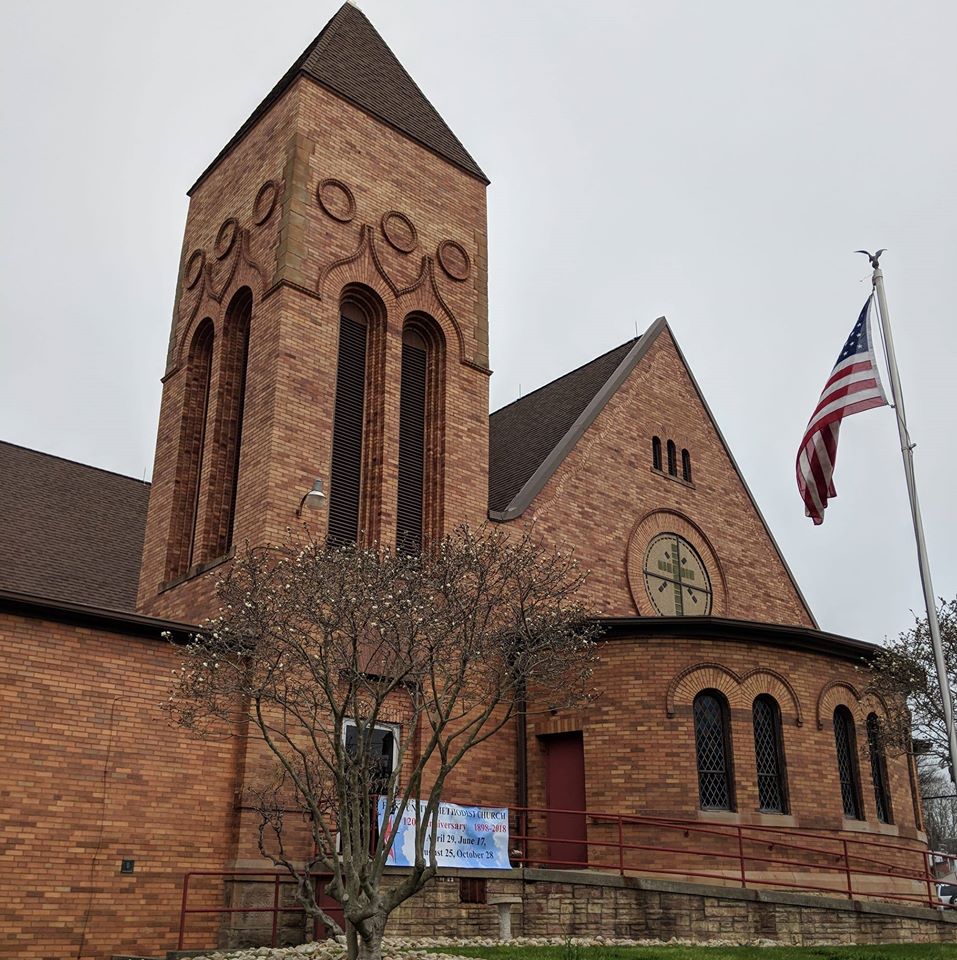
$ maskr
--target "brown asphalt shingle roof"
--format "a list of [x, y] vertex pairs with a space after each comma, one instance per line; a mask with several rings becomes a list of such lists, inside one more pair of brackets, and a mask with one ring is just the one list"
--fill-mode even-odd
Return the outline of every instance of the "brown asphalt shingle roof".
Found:
[[0, 441], [0, 590], [124, 611], [134, 611], [150, 484]]
[[487, 177], [428, 100], [363, 13], [354, 6], [345, 3], [277, 84], [196, 182], [190, 192], [198, 185], [220, 160], [255, 124], [300, 74], [305, 74], [390, 126], [407, 135], [468, 173], [488, 183]]
[[489, 511], [503, 512], [522, 488], [561, 440], [637, 342], [633, 339], [491, 414], [490, 419], [489, 474]]

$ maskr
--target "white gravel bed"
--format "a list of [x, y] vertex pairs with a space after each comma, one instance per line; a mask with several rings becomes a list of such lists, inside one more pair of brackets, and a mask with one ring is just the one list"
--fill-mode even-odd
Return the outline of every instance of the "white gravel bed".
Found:
[[[705, 942], [682, 938], [661, 939], [628, 939], [597, 936], [593, 937], [516, 937], [506, 942], [495, 938], [462, 938], [440, 937], [418, 938], [386, 938], [383, 943], [383, 960], [473, 960], [456, 956], [454, 947], [536, 946], [607, 946], [624, 947], [672, 945], [725, 947], [734, 946], [772, 947], [780, 944], [768, 939], [730, 939], [710, 940]], [[343, 937], [284, 948], [254, 947], [236, 951], [217, 951], [195, 958], [195, 960], [307, 960], [341, 960], [345, 955]]]

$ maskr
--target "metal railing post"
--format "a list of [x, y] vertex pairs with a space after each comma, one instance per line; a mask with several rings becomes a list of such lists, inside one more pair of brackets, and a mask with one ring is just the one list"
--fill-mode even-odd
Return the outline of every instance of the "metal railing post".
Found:
[[618, 833], [619, 863], [620, 873], [623, 877], [625, 872], [624, 863], [624, 850], [623, 827], [623, 822], [620, 814], [618, 817]]
[[273, 908], [273, 915], [271, 939], [270, 947], [276, 947], [276, 942], [278, 925], [279, 911], [280, 879], [280, 875], [278, 870], [275, 875], [274, 885]]
[[853, 893], [852, 876], [850, 867], [848, 847], [848, 842], [846, 838], [842, 838], [843, 856], [845, 869], [847, 889], [848, 898], [853, 900]]
[[920, 853], [924, 868], [926, 887], [927, 885], [928, 906], [932, 908], [936, 906], [932, 881], [933, 876], [932, 871], [931, 851]]
[[746, 877], [746, 869], [743, 845], [743, 833], [742, 828], [739, 824], [737, 827], [739, 860], [740, 864], [741, 886], [745, 887], [747, 886]]
[[190, 874], [186, 873], [184, 877], [178, 939], [178, 950], [183, 950], [185, 931], [186, 914], [188, 890]]

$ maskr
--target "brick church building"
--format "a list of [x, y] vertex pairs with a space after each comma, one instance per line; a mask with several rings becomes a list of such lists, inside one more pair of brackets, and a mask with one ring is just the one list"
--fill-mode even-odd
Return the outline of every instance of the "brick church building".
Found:
[[[683, 843], [667, 833], [667, 821], [715, 826], [716, 850], [736, 827], [835, 838], [881, 838], [918, 853], [925, 841], [912, 762], [883, 754], [872, 733], [886, 707], [866, 687], [867, 643], [821, 632], [738, 469], [667, 321], [657, 318], [644, 333], [489, 415], [486, 177], [358, 8], [344, 5], [192, 186], [166, 363], [152, 485], [8, 444], [0, 444], [0, 614], [3, 786], [0, 826], [4, 855], [0, 952], [26, 958], [158, 953], [175, 945], [186, 872], [264, 868], [242, 799], [247, 760], [242, 738], [200, 742], [169, 726], [162, 709], [179, 653], [162, 632], [180, 640], [216, 609], [215, 584], [237, 543], [282, 542], [305, 493], [321, 480], [328, 499], [308, 520], [316, 535], [427, 545], [460, 524], [534, 525], [550, 545], [572, 545], [590, 574], [585, 602], [605, 622], [597, 701], [582, 711], [545, 714], [505, 729], [493, 745], [495, 775], [456, 779], [448, 799], [471, 804], [594, 811], [647, 818], [645, 865], [694, 877], [705, 855], [654, 852]], [[611, 821], [582, 816], [556, 827], [586, 862]], [[193, 945], [210, 946], [223, 936], [223, 916], [198, 915], [189, 921]], [[486, 929], [494, 914], [483, 905], [461, 903], [462, 929]], [[414, 901], [397, 922], [417, 930]]]

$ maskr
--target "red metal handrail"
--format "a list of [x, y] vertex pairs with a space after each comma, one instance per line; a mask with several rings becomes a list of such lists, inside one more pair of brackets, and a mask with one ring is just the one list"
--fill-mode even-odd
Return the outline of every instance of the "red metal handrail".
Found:
[[[845, 837], [777, 826], [711, 823], [677, 818], [663, 818], [595, 811], [528, 807], [515, 809], [518, 829], [510, 838], [520, 844], [520, 855], [512, 858], [517, 865], [610, 870], [623, 874], [663, 874], [728, 882], [734, 874], [742, 887], [768, 887], [856, 896], [921, 903], [931, 906], [944, 906], [935, 896], [929, 850], [909, 844], [867, 837]], [[550, 813], [582, 817], [587, 824], [617, 827], [617, 839], [572, 838], [531, 831], [530, 820], [533, 814], [545, 821]], [[654, 866], [645, 861], [632, 865], [627, 855], [634, 850], [730, 862], [726, 871], [693, 869], [694, 865]], [[844, 874], [839, 885], [824, 885], [808, 879], [776, 880], [754, 875], [754, 866], [785, 868], [795, 872]], [[727, 841], [725, 849], [691, 845], [677, 846], [661, 837], [661, 831], [677, 831], [688, 837], [718, 838]], [[585, 860], [529, 852], [531, 846], [556, 844], [584, 848]], [[862, 887], [864, 877], [904, 881], [926, 888], [924, 892]], [[659, 834], [645, 843], [626, 842], [625, 825], [633, 828], [654, 827]], [[785, 856], [764, 855], [753, 847], [766, 844], [768, 854], [776, 852]], [[614, 863], [600, 852], [602, 848], [617, 855]], [[817, 845], [792, 842], [796, 840], [817, 841]]]
[[[509, 840], [520, 845], [511, 858], [514, 865], [601, 870], [620, 874], [677, 876], [737, 883], [744, 888], [765, 887], [899, 901], [924, 904], [939, 908], [950, 907], [936, 898], [932, 857], [939, 857], [952, 863], [956, 858], [913, 845], [880, 838], [827, 834], [770, 825], [746, 825], [593, 811], [534, 807], [511, 808], [517, 825]], [[271, 946], [276, 946], [280, 914], [305, 912], [303, 906], [281, 907], [281, 887], [295, 882], [284, 870], [197, 870], [184, 874], [178, 945], [183, 950], [188, 914], [271, 913]], [[190, 880], [195, 877], [242, 878], [270, 878], [274, 886], [271, 907], [189, 907]], [[575, 815], [584, 818], [586, 837], [548, 836], [547, 831], [533, 832], [529, 822], [534, 816], [546, 823], [549, 814]], [[691, 869], [693, 862], [668, 866], [633, 863], [630, 857], [646, 852], [727, 862], [727, 869]], [[822, 885], [809, 879], [777, 880], [755, 875], [754, 865], [815, 873], [833, 873], [835, 885]], [[584, 847], [584, 861], [533, 853], [529, 847], [553, 844]], [[908, 881], [915, 886], [911, 891], [862, 888], [861, 881], [866, 878]], [[668, 832], [679, 833], [684, 837], [726, 842], [714, 848], [693, 844], [680, 846], [664, 839]], [[625, 829], [655, 828], [656, 834], [645, 843], [631, 842]], [[589, 825], [616, 828], [611, 839], [598, 839], [586, 836]], [[331, 879], [329, 873], [312, 873], [314, 880]], [[313, 935], [318, 936], [319, 920], [314, 918]]]
[[[295, 882], [287, 872], [278, 870], [238, 870], [203, 870], [191, 871], [184, 874], [183, 889], [178, 934], [178, 950], [184, 950], [187, 915], [195, 914], [271, 913], [272, 917], [270, 946], [276, 947], [278, 934], [279, 915], [287, 913], [305, 913], [305, 908], [301, 906], [291, 907], [280, 907], [280, 890], [283, 885], [294, 885]], [[225, 880], [239, 877], [256, 878], [271, 878], [273, 883], [273, 899], [272, 906], [264, 907], [228, 907], [224, 906], [212, 907], [188, 907], [190, 880], [195, 877], [218, 877]], [[309, 875], [316, 881], [330, 880], [332, 875], [328, 873], [314, 872]], [[318, 939], [319, 918], [313, 918], [313, 938]], [[317, 897], [320, 887], [316, 884]]]

